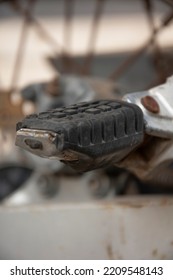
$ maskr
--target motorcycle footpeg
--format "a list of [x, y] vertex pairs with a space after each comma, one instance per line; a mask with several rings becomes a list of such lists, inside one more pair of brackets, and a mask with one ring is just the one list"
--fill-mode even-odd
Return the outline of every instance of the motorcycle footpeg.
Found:
[[57, 159], [71, 166], [75, 169], [80, 172], [86, 171], [106, 166], [117, 162], [122, 159], [143, 142], [144, 131], [143, 114], [140, 108], [136, 105], [121, 101], [109, 100], [98, 100], [100, 101], [84, 102], [66, 107], [59, 108], [27, 116], [23, 121], [17, 124], [16, 145], [36, 155], [48, 158]]

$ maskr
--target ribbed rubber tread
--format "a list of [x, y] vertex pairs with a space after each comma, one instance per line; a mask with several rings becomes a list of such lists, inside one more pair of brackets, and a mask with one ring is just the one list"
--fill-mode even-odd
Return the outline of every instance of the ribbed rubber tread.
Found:
[[97, 157], [103, 155], [108, 154], [114, 151], [120, 150], [129, 146], [136, 145], [142, 141], [143, 137], [143, 115], [141, 109], [136, 105], [120, 101], [100, 100], [101, 101], [84, 102], [66, 107], [59, 108], [37, 114], [29, 115], [21, 122], [17, 124], [17, 130], [24, 128], [44, 130], [52, 131], [64, 135], [64, 149], [68, 149], [87, 154], [93, 157]]

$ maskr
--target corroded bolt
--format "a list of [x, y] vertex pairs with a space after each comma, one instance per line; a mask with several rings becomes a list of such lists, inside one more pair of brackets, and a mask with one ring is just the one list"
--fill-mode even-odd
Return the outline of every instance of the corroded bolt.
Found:
[[152, 97], [150, 96], [146, 96], [142, 98], [141, 97], [141, 102], [144, 107], [149, 111], [153, 113], [159, 113], [160, 110], [158, 102]]

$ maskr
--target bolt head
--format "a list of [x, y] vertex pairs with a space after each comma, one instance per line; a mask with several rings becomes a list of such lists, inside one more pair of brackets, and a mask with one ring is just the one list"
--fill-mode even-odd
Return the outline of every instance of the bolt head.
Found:
[[158, 112], [159, 114], [160, 108], [158, 102], [151, 96], [146, 96], [142, 98], [141, 97], [141, 102], [142, 104], [149, 112], [157, 114]]

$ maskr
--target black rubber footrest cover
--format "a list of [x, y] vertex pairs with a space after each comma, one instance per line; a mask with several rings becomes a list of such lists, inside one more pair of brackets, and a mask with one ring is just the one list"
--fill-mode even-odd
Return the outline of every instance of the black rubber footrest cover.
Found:
[[[81, 155], [86, 155], [90, 158], [94, 165], [92, 166], [91, 162], [85, 166], [84, 171], [102, 166], [112, 161], [121, 159], [143, 141], [143, 114], [140, 108], [136, 105], [127, 103], [122, 101], [108, 100], [99, 100], [101, 101], [84, 102], [66, 107], [59, 108], [27, 116], [23, 121], [17, 124], [17, 130], [22, 128], [52, 131], [59, 135], [63, 135], [63, 147], [61, 147], [61, 153], [68, 150], [78, 154], [78, 162], [71, 160], [61, 158], [61, 160], [72, 165], [76, 164], [80, 165], [80, 161], [84, 157]], [[57, 142], [56, 144], [58, 150], [58, 136], [57, 138]], [[87, 161], [85, 156], [83, 160]]]

